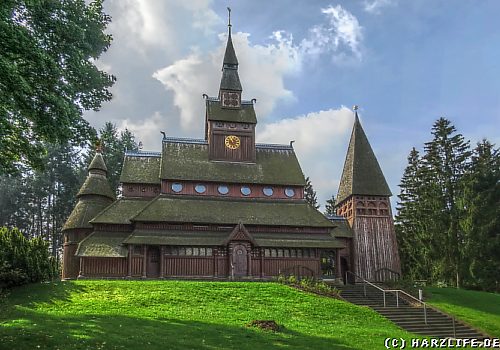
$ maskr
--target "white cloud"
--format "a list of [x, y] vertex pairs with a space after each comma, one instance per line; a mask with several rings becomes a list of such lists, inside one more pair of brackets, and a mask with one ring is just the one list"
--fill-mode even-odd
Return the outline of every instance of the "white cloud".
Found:
[[373, 0], [371, 1], [365, 1], [364, 4], [364, 10], [369, 13], [374, 14], [379, 14], [381, 13], [381, 9], [388, 6], [394, 6], [397, 2], [397, 0]]
[[[243, 33], [232, 34], [233, 41], [240, 65], [239, 72], [243, 87], [243, 97], [249, 99], [257, 97], [259, 118], [264, 119], [269, 115], [279, 100], [293, 98], [293, 93], [285, 88], [283, 79], [286, 75], [295, 73], [300, 67], [300, 63], [297, 50], [293, 45], [291, 37], [288, 37], [278, 31], [274, 36], [274, 42], [267, 45], [252, 45], [249, 39], [249, 34]], [[217, 96], [221, 73], [221, 68], [227, 37], [221, 34], [219, 47], [207, 54], [195, 50], [187, 57], [176, 61], [172, 64], [154, 73], [153, 77], [157, 79], [164, 85], [166, 89], [173, 92], [173, 102], [179, 109], [182, 128], [186, 130], [200, 130], [203, 126], [204, 104], [201, 98], [203, 93], [213, 96]]]
[[302, 50], [307, 54], [317, 55], [327, 52], [332, 53], [334, 60], [338, 61], [339, 58], [346, 58], [351, 52], [358, 61], [362, 56], [360, 46], [363, 37], [362, 28], [355, 16], [338, 4], [336, 7], [330, 6], [322, 10], [322, 13], [326, 15], [329, 23], [314, 26], [309, 32], [309, 38], [304, 39], [301, 43]]
[[[357, 19], [349, 12], [339, 5], [322, 9], [326, 22], [310, 29], [308, 36], [297, 44], [294, 42], [292, 34], [282, 31], [275, 31], [270, 38], [270, 42], [264, 45], [254, 44], [250, 41], [248, 33], [233, 33], [233, 42], [240, 65], [239, 72], [243, 87], [244, 99], [256, 98], [258, 102], [257, 107], [260, 121], [265, 120], [279, 101], [290, 101], [296, 99], [292, 92], [285, 87], [284, 78], [300, 72], [304, 61], [322, 54], [331, 54], [335, 61], [339, 62], [353, 56], [357, 59], [361, 59], [360, 45], [362, 38], [362, 29]], [[178, 116], [182, 130], [200, 131], [203, 127], [204, 103], [199, 97], [204, 93], [212, 96], [217, 95], [221, 74], [221, 65], [227, 39], [227, 35], [219, 35], [220, 41], [218, 47], [208, 52], [204, 52], [199, 48], [193, 48], [190, 54], [155, 72], [152, 76], [161, 82], [167, 90], [173, 92], [173, 103], [179, 110]]]
[[279, 143], [288, 144], [291, 140], [295, 140], [294, 147], [303, 171], [305, 175], [310, 177], [314, 188], [318, 195], [319, 203], [324, 205], [325, 201], [330, 198], [332, 194], [336, 195], [344, 161], [349, 135], [353, 122], [353, 113], [346, 107], [310, 113], [309, 114], [285, 119], [262, 126], [257, 132], [257, 141], [265, 143]]
[[[153, 149], [159, 150], [161, 145], [160, 142], [161, 139], [160, 130], [165, 131], [158, 127], [163, 124], [164, 117], [159, 112], [155, 112], [153, 115], [143, 120], [138, 120], [138, 121], [127, 119], [121, 121], [117, 126], [118, 129], [122, 131], [127, 129], [133, 133], [136, 137], [136, 143], [142, 142], [146, 150]], [[152, 141], [156, 139], [156, 142]]]

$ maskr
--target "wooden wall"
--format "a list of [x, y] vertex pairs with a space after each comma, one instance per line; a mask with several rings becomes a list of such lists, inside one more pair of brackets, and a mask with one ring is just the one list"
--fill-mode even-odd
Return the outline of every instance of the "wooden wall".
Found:
[[[304, 199], [304, 190], [303, 186], [291, 186], [271, 185], [249, 184], [235, 184], [208, 182], [180, 181], [162, 180], [161, 191], [163, 193], [176, 195], [203, 196], [232, 197], [230, 198], [251, 198], [274, 199]], [[227, 194], [223, 195], [218, 192], [218, 185], [224, 185], [228, 187], [229, 191]], [[180, 183], [183, 187], [181, 192], [174, 192], [171, 187], [173, 183]], [[197, 193], [195, 190], [195, 186], [199, 184], [205, 185], [206, 189], [205, 193]], [[248, 186], [251, 190], [251, 194], [246, 196], [241, 193], [241, 186]], [[264, 195], [263, 190], [266, 187], [270, 187], [274, 190], [272, 196], [268, 196]], [[286, 188], [292, 188], [295, 192], [292, 197], [287, 197], [284, 192]]]
[[381, 268], [388, 268], [395, 271], [400, 272], [400, 263], [398, 250], [393, 221], [391, 217], [375, 217], [359, 216], [354, 221], [354, 232], [355, 270], [358, 275], [370, 280], [375, 280], [375, 271]]
[[[231, 123], [210, 121], [208, 126], [209, 158], [211, 160], [220, 160], [246, 162], [255, 162], [256, 158], [255, 137], [255, 124], [237, 123]], [[226, 147], [225, 144], [225, 137], [229, 135], [234, 135], [240, 137], [240, 144], [239, 148], [233, 150]]]
[[122, 192], [123, 196], [128, 197], [153, 197], [157, 196], [160, 192], [160, 184], [146, 184], [126, 183], [122, 183]]
[[[219, 254], [211, 256], [179, 256], [163, 255], [160, 277], [185, 277], [226, 278], [231, 277], [229, 260], [232, 256]], [[270, 278], [281, 274], [306, 276], [313, 275], [321, 275], [320, 257], [300, 258], [274, 258], [261, 256], [260, 251], [255, 251], [251, 253], [248, 277], [259, 278]], [[91, 278], [124, 277], [141, 278], [146, 276], [145, 262], [145, 254], [130, 254], [128, 258], [105, 258], [85, 257], [80, 259], [80, 277]]]
[[86, 257], [82, 257], [80, 267], [80, 277], [125, 277], [127, 274], [127, 258], [106, 258]]

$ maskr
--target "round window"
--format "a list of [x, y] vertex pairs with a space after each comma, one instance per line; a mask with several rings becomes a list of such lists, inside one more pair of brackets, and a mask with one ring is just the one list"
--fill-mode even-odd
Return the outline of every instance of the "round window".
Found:
[[273, 195], [273, 189], [270, 187], [264, 187], [266, 188], [262, 188], [264, 189], [262, 190], [265, 196], [269, 196], [268, 197]]
[[173, 183], [171, 186], [172, 191], [176, 193], [178, 193], [182, 191], [183, 187], [181, 183]]
[[288, 197], [293, 197], [295, 193], [295, 191], [291, 188], [286, 188], [285, 191], [285, 195]]
[[228, 186], [224, 185], [219, 185], [218, 188], [218, 192], [223, 195], [225, 195], [229, 193], [229, 190]]
[[200, 194], [205, 193], [206, 189], [206, 186], [202, 184], [197, 184], [195, 187], [195, 191]]
[[251, 194], [251, 189], [247, 186], [242, 186], [241, 189], [241, 193], [245, 196], [247, 196]]

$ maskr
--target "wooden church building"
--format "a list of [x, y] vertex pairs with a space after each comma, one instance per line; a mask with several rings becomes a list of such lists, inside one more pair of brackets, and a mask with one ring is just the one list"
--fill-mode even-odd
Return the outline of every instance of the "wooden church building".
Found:
[[222, 68], [222, 76], [218, 96], [205, 98], [205, 139], [188, 139], [163, 136], [161, 152], [126, 152], [120, 180], [123, 194], [117, 199], [107, 180], [107, 169], [101, 153], [97, 152], [88, 169], [88, 176], [77, 196], [77, 203], [63, 229], [64, 238], [63, 278], [163, 278], [268, 279], [281, 274], [340, 277], [348, 270], [372, 279], [385, 268], [399, 273], [399, 262], [389, 201], [390, 192], [381, 170], [356, 115], [338, 196], [338, 216], [327, 218], [304, 200], [305, 179], [292, 145], [260, 144], [255, 142], [256, 115], [253, 100], [242, 100], [242, 87], [238, 73], [238, 62], [233, 45], [230, 26]]

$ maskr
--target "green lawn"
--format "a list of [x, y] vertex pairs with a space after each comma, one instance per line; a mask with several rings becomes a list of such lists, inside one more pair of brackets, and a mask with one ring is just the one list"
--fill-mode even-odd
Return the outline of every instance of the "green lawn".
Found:
[[[10, 295], [0, 302], [0, 349], [202, 349], [385, 349], [383, 340], [387, 337], [411, 337], [411, 334], [403, 331], [371, 310], [333, 299], [305, 293], [274, 283], [151, 281], [75, 281], [30, 285], [14, 289]], [[255, 319], [274, 320], [284, 327], [281, 332], [276, 333], [245, 327], [247, 323]]]
[[458, 318], [476, 328], [484, 331], [489, 335], [495, 337], [500, 337], [500, 295], [498, 294], [474, 291], [449, 288], [432, 288], [426, 288], [427, 294], [430, 294], [429, 303], [437, 308]]

